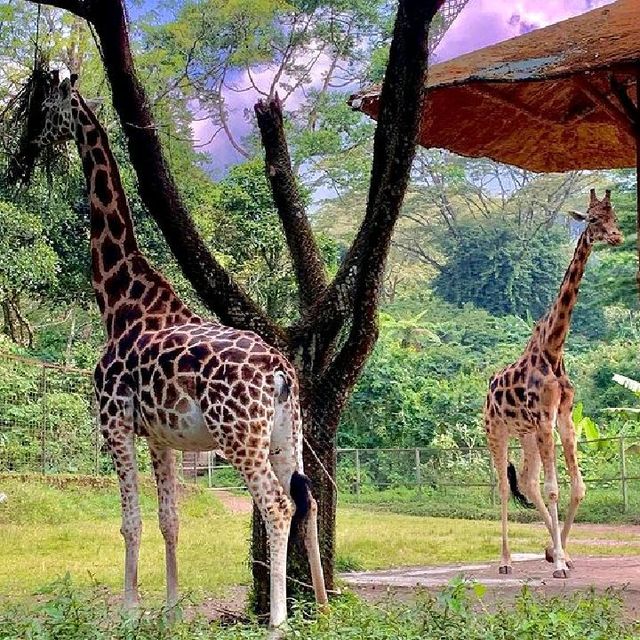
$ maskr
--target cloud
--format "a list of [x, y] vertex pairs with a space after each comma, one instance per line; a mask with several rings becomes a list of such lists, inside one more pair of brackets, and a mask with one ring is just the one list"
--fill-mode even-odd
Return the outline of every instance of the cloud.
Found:
[[470, 0], [446, 34], [434, 53], [439, 61], [447, 60], [455, 57], [568, 18], [610, 3], [614, 0], [520, 0], [515, 2], [511, 0]]
[[[251, 68], [250, 76], [247, 70], [232, 74], [223, 92], [228, 118], [228, 125], [233, 137], [240, 143], [243, 137], [250, 131], [253, 114], [253, 107], [257, 100], [269, 93], [279, 65], [273, 64]], [[243, 157], [234, 147], [225, 133], [221, 131], [211, 139], [218, 127], [209, 119], [200, 119], [192, 123], [193, 140], [196, 145], [205, 145], [201, 150], [205, 151], [212, 157], [210, 166], [214, 173], [219, 173], [231, 165], [242, 161]], [[289, 94], [288, 87], [296, 81], [284, 73], [275, 87], [282, 98], [286, 97], [286, 109], [292, 111], [300, 107], [306, 99], [305, 92], [311, 89], [319, 89], [330, 64], [330, 58], [325, 54], [318, 55], [318, 51], [311, 48], [295, 62], [299, 66], [310, 65], [311, 69], [304, 84]], [[193, 110], [197, 114], [202, 111], [197, 108]]]
[[[571, 17], [610, 3], [615, 0], [470, 0], [445, 36], [434, 53], [439, 61], [446, 60]], [[242, 91], [251, 84], [247, 71], [236, 74], [231, 83], [236, 90], [225, 90], [225, 98], [229, 115], [229, 126], [234, 136], [239, 140], [249, 131], [253, 105], [261, 95], [253, 89]], [[222, 131], [204, 148], [211, 156], [210, 167], [215, 174], [223, 173], [228, 166], [241, 161], [242, 157], [233, 147]], [[276, 65], [264, 65], [251, 71], [255, 83], [262, 91], [268, 91], [276, 70]], [[195, 144], [202, 144], [210, 139], [215, 129], [210, 120], [202, 120], [193, 123], [192, 127]], [[328, 66], [328, 60], [320, 57], [310, 74], [310, 86], [319, 87]], [[288, 98], [286, 107], [290, 110], [297, 108], [305, 99], [304, 91], [299, 89]], [[282, 92], [290, 78], [282, 78], [280, 83]], [[308, 62], [315, 53], [312, 49], [307, 54]]]

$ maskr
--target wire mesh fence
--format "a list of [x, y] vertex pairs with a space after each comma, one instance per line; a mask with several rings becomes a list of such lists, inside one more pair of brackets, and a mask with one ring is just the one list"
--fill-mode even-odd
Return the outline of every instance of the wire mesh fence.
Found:
[[[0, 472], [103, 474], [113, 472], [112, 460], [103, 445], [96, 420], [95, 404], [90, 372], [0, 353]], [[391, 500], [402, 500], [402, 491], [428, 495], [437, 493], [440, 499], [450, 497], [452, 501], [479, 501], [493, 506], [497, 500], [497, 482], [487, 447], [461, 447], [443, 448], [427, 447], [396, 449], [339, 449], [337, 453], [337, 484], [343, 497], [355, 501], [378, 500], [383, 493]], [[595, 489], [610, 502], [614, 500], [620, 513], [640, 513], [640, 437], [616, 437], [580, 442], [580, 464], [589, 493]], [[183, 453], [180, 466], [183, 479], [213, 489], [243, 489], [243, 483], [239, 475], [217, 451]], [[557, 467], [561, 484], [568, 485], [565, 465], [560, 463]], [[147, 455], [139, 455], [139, 468], [144, 471], [149, 465]], [[509, 456], [516, 464], [520, 457], [518, 447], [514, 447]], [[558, 446], [557, 458], [562, 460], [562, 451]]]
[[5, 471], [56, 473], [98, 473], [110, 470], [110, 461], [101, 450], [101, 444], [96, 426], [94, 402], [90, 372], [69, 367], [63, 367], [6, 354], [0, 354], [0, 470]]
[[[388, 493], [391, 499], [402, 500], [402, 490], [409, 489], [417, 493], [434, 494], [445, 500], [447, 495], [461, 503], [479, 501], [488, 505], [495, 505], [499, 499], [497, 479], [488, 447], [453, 447], [449, 448], [379, 449], [340, 449], [337, 454], [338, 484], [342, 493], [352, 497], [354, 501], [379, 500], [374, 494]], [[579, 441], [579, 461], [589, 500], [608, 500], [613, 511], [640, 514], [640, 437], [618, 436]], [[570, 482], [563, 458], [562, 448], [559, 443], [556, 448], [558, 479], [564, 499], [568, 499]], [[510, 449], [510, 458], [517, 466], [520, 459], [520, 448], [515, 446]]]

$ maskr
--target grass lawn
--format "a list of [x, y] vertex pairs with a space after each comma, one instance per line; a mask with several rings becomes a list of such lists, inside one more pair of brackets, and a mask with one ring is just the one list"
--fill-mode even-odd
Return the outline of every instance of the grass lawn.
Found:
[[[21, 596], [69, 572], [76, 586], [96, 581], [119, 591], [122, 583], [123, 543], [119, 532], [120, 518], [117, 486], [112, 478], [19, 477], [3, 476], [0, 480], [0, 489], [9, 497], [0, 507], [0, 593]], [[497, 560], [499, 552], [499, 524], [495, 522], [426, 517], [371, 511], [361, 508], [348, 507], [338, 509], [338, 563], [340, 569], [366, 569], [408, 565]], [[191, 489], [182, 496], [180, 507], [181, 522], [179, 557], [182, 589], [198, 593], [220, 594], [229, 585], [248, 584], [249, 516], [228, 514], [212, 493]], [[144, 480], [142, 488], [141, 503], [144, 521], [139, 576], [142, 591], [148, 596], [161, 598], [164, 588], [164, 545], [157, 526], [155, 492], [151, 481]], [[640, 554], [640, 538], [623, 532], [608, 536], [619, 541], [616, 545], [594, 547], [591, 532], [576, 532], [571, 550], [577, 553], [610, 554]], [[546, 539], [540, 527], [526, 524], [512, 524], [512, 550], [540, 552]]]

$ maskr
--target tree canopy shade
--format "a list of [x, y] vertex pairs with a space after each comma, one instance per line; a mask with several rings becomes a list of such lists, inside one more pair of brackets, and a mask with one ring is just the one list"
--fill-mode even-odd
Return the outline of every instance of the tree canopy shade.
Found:
[[[373, 165], [365, 214], [355, 239], [332, 282], [328, 280], [318, 246], [305, 215], [304, 204], [295, 181], [284, 134], [281, 104], [274, 94], [256, 104], [256, 114], [265, 151], [267, 172], [296, 276], [300, 316], [286, 328], [262, 311], [207, 249], [192, 220], [169, 169], [143, 87], [136, 74], [122, 0], [52, 0], [47, 3], [70, 11], [91, 23], [97, 35], [116, 110], [127, 139], [129, 154], [138, 179], [140, 195], [151, 216], [156, 220], [182, 270], [206, 306], [226, 324], [255, 331], [290, 357], [299, 371], [306, 439], [315, 453], [305, 450], [305, 467], [314, 482], [319, 509], [324, 568], [329, 588], [333, 585], [335, 510], [335, 491], [325, 474], [335, 476], [335, 438], [340, 414], [377, 338], [377, 312], [382, 278], [394, 228], [400, 212], [415, 151], [427, 61], [427, 36], [429, 24], [443, 0], [400, 0], [381, 94], [384, 99], [374, 140]], [[260, 519], [254, 516], [254, 559], [255, 599], [258, 610], [265, 610], [268, 602], [268, 572], [265, 568], [266, 538]], [[294, 575], [308, 583], [306, 562], [295, 552], [290, 559]]]

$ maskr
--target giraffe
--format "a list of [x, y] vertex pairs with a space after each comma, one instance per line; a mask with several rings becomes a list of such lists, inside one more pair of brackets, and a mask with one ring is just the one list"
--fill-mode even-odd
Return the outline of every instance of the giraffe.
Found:
[[[574, 391], [565, 370], [563, 352], [580, 283], [594, 242], [601, 241], [613, 246], [623, 241], [610, 200], [610, 190], [601, 201], [592, 188], [587, 213], [571, 212], [573, 218], [588, 222], [579, 239], [572, 259], [563, 279], [556, 298], [547, 314], [537, 324], [521, 357], [491, 378], [484, 409], [484, 423], [489, 446], [499, 482], [502, 523], [502, 552], [499, 574], [510, 574], [512, 570], [508, 538], [508, 496], [510, 487], [515, 498], [528, 506], [536, 506], [551, 536], [552, 546], [546, 549], [546, 559], [554, 564], [553, 577], [566, 579], [573, 564], [565, 552], [567, 540], [578, 507], [585, 494], [585, 486], [578, 466], [576, 437], [572, 417]], [[556, 473], [554, 433], [556, 422], [571, 482], [570, 502], [561, 533], [558, 517], [558, 485]], [[520, 492], [515, 468], [508, 462], [508, 444], [510, 436], [518, 436], [522, 449], [522, 466], [520, 476], [525, 494]], [[541, 465], [544, 473], [544, 486], [548, 507], [542, 497], [539, 482]]]
[[138, 247], [127, 199], [105, 130], [76, 88], [77, 75], [61, 81], [55, 72], [44, 104], [44, 129], [34, 143], [40, 147], [74, 139], [82, 162], [90, 201], [92, 285], [108, 339], [93, 377], [101, 430], [112, 456], [119, 481], [125, 549], [124, 608], [134, 608], [138, 603], [137, 570], [141, 530], [134, 437], [147, 438], [157, 486], [160, 528], [165, 541], [167, 602], [170, 612], [178, 602], [177, 550], [178, 524], [174, 451], [221, 450], [243, 477], [265, 523], [269, 542], [270, 568], [270, 627], [277, 628], [286, 622], [286, 577], [287, 545], [290, 528], [304, 522], [304, 541], [310, 564], [313, 586], [318, 604], [325, 605], [327, 601], [317, 535], [317, 506], [303, 472], [301, 420], [297, 374], [288, 360], [253, 332], [241, 331], [200, 318], [187, 308], [158, 270], [152, 267]]

